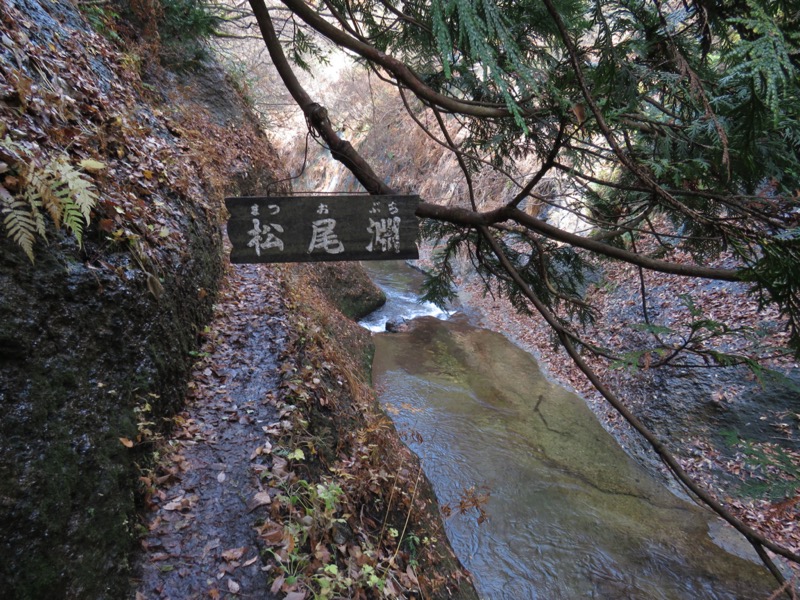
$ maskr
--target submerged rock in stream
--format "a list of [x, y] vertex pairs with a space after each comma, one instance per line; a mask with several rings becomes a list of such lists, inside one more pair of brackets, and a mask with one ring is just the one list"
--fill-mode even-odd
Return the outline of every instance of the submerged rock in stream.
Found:
[[382, 400], [411, 447], [419, 454], [440, 501], [454, 513], [447, 523], [449, 537], [461, 561], [472, 571], [479, 591], [484, 598], [536, 598], [735, 599], [768, 597], [775, 583], [763, 566], [724, 551], [709, 538], [709, 527], [719, 526], [697, 507], [674, 496], [628, 456], [601, 426], [581, 398], [545, 380], [533, 358], [498, 334], [451, 321], [424, 318], [415, 320], [409, 332], [375, 336], [374, 379], [383, 391]]

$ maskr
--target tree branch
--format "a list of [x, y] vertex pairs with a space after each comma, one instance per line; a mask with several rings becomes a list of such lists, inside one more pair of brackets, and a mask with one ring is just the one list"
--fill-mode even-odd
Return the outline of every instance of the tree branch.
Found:
[[547, 322], [556, 332], [562, 345], [578, 367], [615, 410], [639, 433], [644, 437], [678, 480], [684, 485], [699, 499], [743, 535], [754, 547], [777, 580], [782, 584], [784, 579], [769, 557], [763, 552], [764, 548], [800, 564], [800, 555], [776, 544], [758, 533], [739, 520], [695, 482], [683, 469], [677, 460], [661, 441], [642, 423], [598, 377], [576, 349], [570, 336], [559, 325], [557, 320], [530, 288], [513, 266], [485, 225], [479, 229], [508, 274], [512, 277], [528, 299]]
[[[459, 100], [444, 95], [425, 85], [416, 73], [401, 61], [379, 50], [373, 46], [353, 37], [338, 29], [322, 18], [302, 0], [281, 0], [292, 12], [314, 29], [335, 43], [384, 68], [407, 87], [416, 95], [427, 102], [448, 111], [470, 115], [482, 118], [507, 118], [512, 115], [507, 108]], [[251, 0], [251, 4], [264, 2], [261, 0]]]
[[341, 139], [333, 128], [325, 108], [313, 101], [297, 79], [285, 55], [275, 30], [269, 13], [263, 0], [249, 0], [264, 40], [274, 64], [287, 89], [303, 112], [310, 126], [328, 145], [333, 156], [349, 169], [367, 191], [373, 194], [391, 194], [392, 190], [376, 175], [368, 163], [359, 155], [348, 141]]
[[674, 263], [653, 258], [612, 246], [590, 238], [577, 235], [551, 225], [516, 208], [507, 206], [490, 211], [480, 213], [457, 207], [449, 207], [423, 202], [417, 208], [417, 216], [449, 222], [454, 224], [478, 228], [509, 220], [551, 239], [590, 251], [611, 258], [617, 259], [655, 271], [685, 276], [728, 281], [741, 281], [738, 270], [707, 267], [699, 265]]

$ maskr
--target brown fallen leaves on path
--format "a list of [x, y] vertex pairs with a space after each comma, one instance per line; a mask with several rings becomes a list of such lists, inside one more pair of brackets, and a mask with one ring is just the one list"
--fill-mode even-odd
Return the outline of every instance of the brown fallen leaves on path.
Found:
[[261, 487], [259, 474], [271, 466], [269, 429], [279, 420], [271, 395], [278, 378], [276, 359], [284, 343], [283, 316], [285, 309], [274, 274], [268, 266], [245, 265], [231, 268], [189, 386], [189, 403], [177, 418], [173, 436], [164, 446], [162, 458], [156, 471], [142, 480], [150, 487], [147, 533], [143, 538], [136, 600], [234, 597], [268, 599], [272, 597], [253, 528], [255, 513], [270, 503], [269, 491]]

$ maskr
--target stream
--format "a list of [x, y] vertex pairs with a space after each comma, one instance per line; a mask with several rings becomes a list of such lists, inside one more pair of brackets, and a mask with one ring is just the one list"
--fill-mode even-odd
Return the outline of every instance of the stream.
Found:
[[497, 333], [475, 327], [461, 310], [451, 315], [415, 301], [422, 274], [397, 262], [363, 264], [388, 297], [387, 305], [361, 322], [375, 332], [384, 330], [386, 322], [414, 318], [401, 333], [376, 333], [373, 377], [383, 405], [411, 449], [416, 452], [446, 514], [447, 535], [461, 562], [472, 572], [478, 593], [487, 600], [602, 598], [615, 599], [766, 599], [776, 585], [762, 565], [744, 557], [749, 548], [708, 512], [674, 495], [628, 456], [578, 396], [546, 380], [532, 356]]

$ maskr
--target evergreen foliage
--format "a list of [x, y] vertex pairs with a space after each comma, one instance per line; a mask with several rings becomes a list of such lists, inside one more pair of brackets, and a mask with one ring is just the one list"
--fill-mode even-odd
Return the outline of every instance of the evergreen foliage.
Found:
[[151, 47], [160, 53], [160, 59], [167, 65], [176, 70], [191, 69], [208, 57], [208, 42], [210, 38], [221, 36], [224, 25], [231, 17], [232, 6], [207, 0], [114, 0], [110, 3], [87, 2], [80, 5], [81, 10], [95, 30], [112, 40], [119, 41], [123, 38], [144, 38]]
[[[593, 230], [592, 236], [618, 248], [657, 246], [656, 252], [687, 251], [702, 266], [725, 252], [736, 261], [741, 276], [765, 302], [776, 302], [788, 317], [794, 350], [800, 353], [800, 272], [795, 234], [800, 216], [800, 70], [800, 6], [796, 1], [740, 0], [720, 7], [699, 0], [677, 3], [624, 0], [430, 0], [423, 2], [333, 0], [318, 8], [359, 39], [402, 60], [434, 92], [462, 103], [463, 109], [452, 111], [462, 131], [458, 146], [467, 173], [473, 175], [487, 163], [506, 170], [521, 156], [537, 155], [546, 166], [542, 174], [560, 179], [565, 197]], [[551, 289], [542, 285], [544, 271], [560, 248], [540, 234], [507, 232], [496, 237], [507, 256], [543, 302], [567, 318], [575, 303], [549, 300], [573, 296], [569, 277], [548, 277]], [[457, 233], [454, 238], [486, 273], [496, 273], [492, 252], [481, 251], [480, 237]], [[445, 280], [449, 272], [446, 258], [429, 290], [449, 294]], [[476, 109], [505, 109], [505, 116], [486, 118]], [[517, 297], [512, 285], [506, 290], [512, 300]], [[423, 103], [441, 110], [436, 100]], [[533, 200], [546, 203], [533, 189]]]
[[158, 29], [160, 40], [164, 47], [163, 57], [170, 63], [182, 68], [188, 68], [207, 57], [206, 43], [208, 39], [220, 34], [220, 29], [225, 20], [221, 5], [205, 0], [161, 0], [161, 13], [158, 19]]

